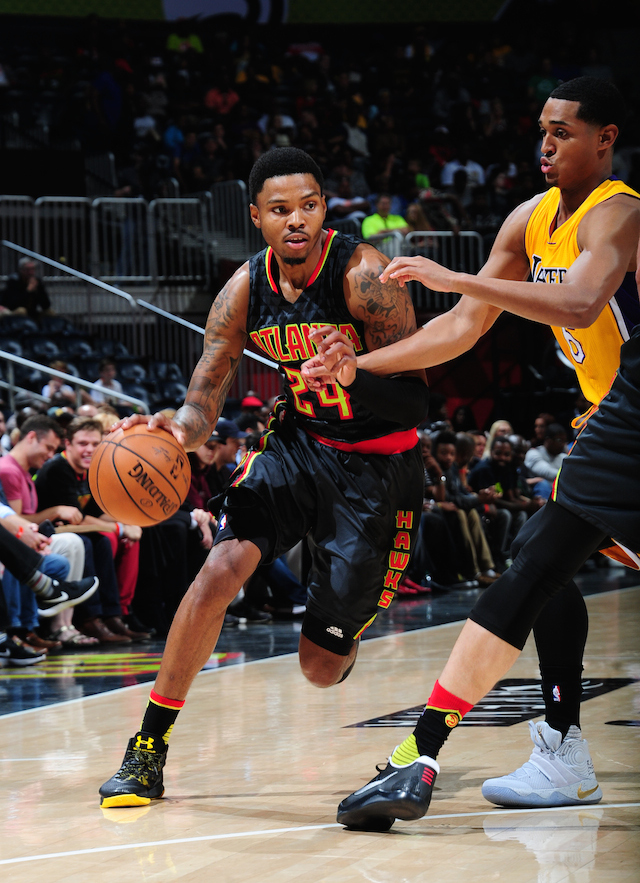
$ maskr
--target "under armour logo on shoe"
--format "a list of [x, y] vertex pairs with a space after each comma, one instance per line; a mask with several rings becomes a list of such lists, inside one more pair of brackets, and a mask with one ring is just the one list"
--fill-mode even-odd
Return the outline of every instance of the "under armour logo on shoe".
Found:
[[342, 629], [335, 626], [331, 626], [326, 629], [326, 632], [338, 638], [342, 638], [344, 637]]
[[150, 736], [145, 738], [139, 733], [136, 738], [136, 743], [134, 747], [137, 749], [144, 748], [145, 750], [152, 751], [154, 750], [154, 746], [155, 738]]

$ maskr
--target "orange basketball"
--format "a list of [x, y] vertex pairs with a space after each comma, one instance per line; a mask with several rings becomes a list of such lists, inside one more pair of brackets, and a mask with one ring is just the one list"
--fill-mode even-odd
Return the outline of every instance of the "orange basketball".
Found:
[[97, 448], [90, 466], [88, 478], [92, 495], [102, 510], [118, 522], [143, 527], [160, 523], [174, 514], [186, 498], [190, 486], [191, 470], [188, 458], [183, 448], [170, 432], [162, 429], [149, 430], [145, 424], [138, 424], [126, 430], [120, 429], [106, 437]]

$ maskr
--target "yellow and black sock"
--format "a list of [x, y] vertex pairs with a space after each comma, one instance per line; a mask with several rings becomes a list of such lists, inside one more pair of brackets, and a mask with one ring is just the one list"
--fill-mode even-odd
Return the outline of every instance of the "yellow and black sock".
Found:
[[452, 729], [456, 727], [462, 718], [473, 706], [469, 703], [448, 692], [436, 681], [431, 695], [413, 733], [396, 748], [391, 758], [392, 762], [401, 765], [411, 763], [421, 756], [426, 756], [435, 759]]
[[186, 700], [176, 700], [161, 696], [152, 689], [147, 707], [140, 728], [143, 732], [162, 736], [164, 743], [168, 744], [171, 733], [179, 712]]

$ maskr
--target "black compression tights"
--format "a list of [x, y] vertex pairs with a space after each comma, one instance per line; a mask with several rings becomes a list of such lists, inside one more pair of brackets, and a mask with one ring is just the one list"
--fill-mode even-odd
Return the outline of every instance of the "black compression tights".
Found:
[[515, 647], [521, 650], [535, 622], [536, 638], [546, 657], [548, 642], [557, 644], [559, 653], [574, 661], [577, 649], [580, 657], [586, 635], [576, 638], [574, 632], [583, 632], [586, 625], [584, 601], [572, 580], [576, 573], [593, 552], [602, 546], [608, 536], [602, 531], [550, 500], [523, 528], [514, 545], [516, 552], [513, 565], [491, 586], [486, 589], [471, 613], [470, 618]]
[[571, 724], [579, 725], [582, 661], [588, 628], [586, 605], [572, 577], [595, 550], [610, 543], [605, 533], [576, 516], [553, 501], [549, 501], [542, 510], [529, 520], [514, 542], [512, 567], [495, 583], [486, 590], [471, 614], [471, 619], [521, 650], [532, 627], [539, 657], [547, 722], [565, 735]]

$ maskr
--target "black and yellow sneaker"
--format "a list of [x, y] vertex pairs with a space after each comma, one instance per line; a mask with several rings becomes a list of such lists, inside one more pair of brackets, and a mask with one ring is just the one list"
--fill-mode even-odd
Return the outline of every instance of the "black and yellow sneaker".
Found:
[[137, 806], [149, 804], [152, 799], [161, 798], [164, 792], [162, 771], [166, 761], [167, 746], [161, 737], [140, 731], [130, 740], [121, 767], [115, 775], [102, 785], [99, 790], [102, 808]]
[[405, 765], [394, 764], [389, 757], [387, 765], [379, 774], [367, 784], [350, 795], [340, 803], [337, 815], [337, 822], [352, 830], [385, 831], [390, 829], [396, 819], [407, 820], [415, 820], [425, 815], [429, 806], [436, 776], [439, 771], [437, 761], [422, 755], [412, 763]]

